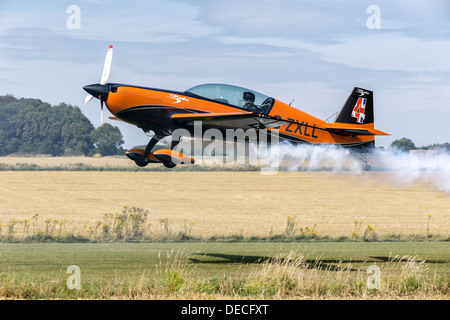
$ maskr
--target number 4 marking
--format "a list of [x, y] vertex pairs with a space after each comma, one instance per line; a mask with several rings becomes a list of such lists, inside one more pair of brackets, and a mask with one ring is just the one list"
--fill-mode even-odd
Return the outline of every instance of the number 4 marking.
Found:
[[365, 118], [365, 110], [367, 99], [365, 98], [358, 98], [358, 99], [352, 112], [352, 117], [354, 117], [356, 118], [358, 123], [363, 123], [363, 122]]

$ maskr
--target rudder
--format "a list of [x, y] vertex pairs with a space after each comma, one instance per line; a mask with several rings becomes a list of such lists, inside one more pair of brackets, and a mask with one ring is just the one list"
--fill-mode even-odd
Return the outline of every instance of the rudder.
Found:
[[335, 122], [338, 123], [343, 123], [356, 125], [369, 124], [374, 124], [373, 99], [373, 93], [372, 91], [356, 87], [355, 87], [344, 105]]

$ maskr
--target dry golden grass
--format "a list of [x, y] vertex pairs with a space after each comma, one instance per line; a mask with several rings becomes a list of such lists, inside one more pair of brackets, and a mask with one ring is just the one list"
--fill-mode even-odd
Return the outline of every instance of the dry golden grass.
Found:
[[[377, 235], [398, 234], [426, 234], [428, 228], [430, 233], [448, 236], [450, 229], [450, 197], [444, 193], [435, 191], [425, 184], [413, 184], [398, 186], [389, 183], [390, 172], [367, 172], [356, 175], [348, 173], [313, 172], [279, 172], [274, 175], [262, 175], [258, 172], [61, 172], [50, 171], [20, 172], [2, 171], [0, 175], [0, 223], [5, 227], [10, 219], [25, 220], [37, 214], [41, 220], [50, 219], [67, 220], [67, 225], [81, 230], [86, 225], [92, 225], [106, 214], [118, 213], [125, 205], [149, 210], [149, 219], [155, 232], [160, 232], [163, 227], [159, 220], [168, 219], [170, 231], [182, 230], [187, 220], [192, 228], [191, 236], [204, 237], [241, 234], [246, 237], [255, 236], [266, 236], [285, 233], [287, 216], [296, 217], [296, 227], [314, 227], [318, 235], [349, 236], [355, 231], [355, 220], [362, 221], [359, 232], [363, 232], [368, 224], [375, 229]], [[120, 158], [63, 158], [2, 158], [3, 163], [33, 163], [54, 165], [58, 161], [77, 163], [88, 161], [89, 165], [134, 165], [131, 161]]]
[[37, 165], [44, 168], [48, 167], [49, 168], [58, 166], [63, 167], [69, 167], [78, 164], [82, 164], [87, 166], [104, 167], [106, 168], [111, 167], [132, 168], [136, 168], [136, 164], [128, 159], [128, 158], [120, 156], [96, 157], [86, 157], [82, 156], [64, 157], [41, 156], [35, 157], [22, 157], [9, 156], [5, 157], [0, 157], [0, 164], [9, 165], [13, 166], [17, 164]]

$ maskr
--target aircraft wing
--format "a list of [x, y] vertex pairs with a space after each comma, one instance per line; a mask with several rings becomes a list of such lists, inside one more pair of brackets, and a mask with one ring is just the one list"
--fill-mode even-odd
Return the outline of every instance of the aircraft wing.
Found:
[[237, 112], [233, 113], [179, 113], [172, 115], [172, 120], [176, 122], [192, 126], [194, 125], [194, 121], [202, 120], [202, 126], [206, 128], [229, 129], [236, 129], [240, 128], [246, 130], [250, 128], [261, 129], [267, 129], [276, 128], [291, 122], [289, 121], [281, 120], [278, 118], [273, 117], [256, 113], [246, 112]]

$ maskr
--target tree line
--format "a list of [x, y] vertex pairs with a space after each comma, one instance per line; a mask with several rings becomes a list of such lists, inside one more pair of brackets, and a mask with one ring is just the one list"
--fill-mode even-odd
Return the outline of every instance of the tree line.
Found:
[[106, 155], [123, 154], [123, 137], [119, 128], [106, 123], [101, 127], [95, 128], [89, 120], [78, 107], [64, 103], [53, 106], [38, 99], [24, 98], [18, 99], [11, 95], [0, 96], [0, 157], [16, 153], [26, 153], [49, 154], [54, 156], [71, 155], [81, 155], [90, 156], [96, 153]]
[[395, 140], [391, 143], [391, 147], [401, 151], [408, 152], [412, 150], [443, 150], [450, 151], [450, 143], [437, 144], [433, 144], [428, 146], [416, 147], [414, 143], [411, 139], [406, 138], [402, 138], [400, 139]]

